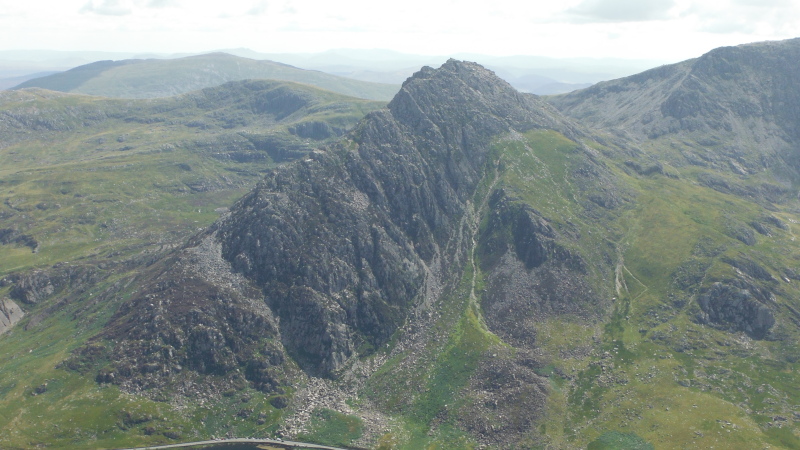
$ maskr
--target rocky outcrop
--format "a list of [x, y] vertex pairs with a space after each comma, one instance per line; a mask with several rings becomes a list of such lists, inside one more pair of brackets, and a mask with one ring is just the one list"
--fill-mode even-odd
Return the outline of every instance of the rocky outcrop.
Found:
[[9, 294], [11, 298], [25, 304], [33, 305], [41, 302], [51, 296], [58, 293], [66, 288], [70, 288], [70, 294], [83, 292], [100, 279], [101, 277], [93, 266], [83, 265], [60, 264], [46, 270], [33, 270], [29, 272], [13, 274], [7, 277], [4, 281], [13, 284]]
[[487, 324], [491, 330], [513, 345], [524, 347], [534, 347], [537, 324], [552, 315], [568, 314], [587, 317], [593, 315], [589, 311], [604, 303], [602, 299], [592, 292], [587, 276], [587, 265], [582, 256], [565, 245], [571, 239], [558, 232], [542, 214], [517, 199], [511, 198], [501, 189], [494, 194], [489, 203], [492, 212], [487, 225], [479, 241], [478, 253], [482, 270], [486, 274], [486, 289], [482, 304]]
[[39, 270], [35, 270], [30, 273], [18, 277], [15, 282], [13, 287], [10, 292], [11, 297], [24, 303], [33, 305], [39, 302], [53, 293], [55, 288], [49, 276], [46, 272]]
[[699, 318], [700, 322], [715, 325], [731, 331], [741, 331], [756, 339], [762, 339], [766, 337], [775, 323], [774, 313], [766, 304], [775, 302], [769, 293], [753, 285], [740, 280], [729, 283], [716, 282], [698, 296], [698, 302], [703, 312]]
[[319, 121], [310, 121], [306, 122], [302, 122], [296, 125], [289, 127], [288, 130], [290, 133], [302, 138], [317, 140], [323, 140], [338, 136], [342, 136], [346, 130], [342, 128], [334, 127], [327, 123]]
[[22, 319], [25, 315], [22, 309], [13, 301], [7, 298], [0, 298], [0, 335], [1, 335], [8, 331]]
[[476, 372], [464, 394], [467, 406], [459, 409], [456, 413], [460, 425], [483, 443], [487, 443], [495, 448], [524, 448], [529, 446], [540, 418], [545, 412], [550, 380], [537, 374], [535, 358], [523, 351], [513, 350], [516, 354], [511, 356], [512, 349], [503, 352], [491, 354], [479, 362]]
[[33, 236], [20, 233], [16, 230], [11, 228], [5, 228], [0, 230], [0, 244], [6, 245], [13, 244], [23, 245], [29, 247], [35, 253], [39, 250], [39, 243]]
[[[124, 303], [103, 331], [88, 348], [101, 344], [105, 339], [118, 341], [107, 352], [108, 363], [97, 376], [98, 381], [117, 384], [129, 391], [136, 392], [162, 387], [184, 372], [217, 376], [219, 385], [203, 387], [217, 391], [232, 383], [249, 382], [256, 388], [269, 392], [286, 383], [285, 354], [280, 344], [277, 322], [258, 290], [253, 288], [248, 281], [232, 273], [229, 264], [220, 258], [220, 247], [209, 236], [195, 241], [189, 247], [174, 253], [152, 267], [147, 278], [140, 281], [141, 287], [132, 299]], [[81, 359], [94, 358], [92, 351], [77, 354], [71, 366], [83, 366]]]

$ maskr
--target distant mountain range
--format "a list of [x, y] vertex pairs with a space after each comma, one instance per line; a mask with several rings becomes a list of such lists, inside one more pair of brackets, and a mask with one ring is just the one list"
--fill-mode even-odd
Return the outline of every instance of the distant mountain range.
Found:
[[[519, 90], [543, 95], [561, 93], [585, 87], [591, 84], [636, 73], [665, 63], [658, 60], [639, 60], [572, 58], [561, 59], [529, 56], [499, 57], [483, 55], [462, 54], [454, 57], [479, 62], [491, 69]], [[218, 52], [261, 61], [274, 61], [302, 68], [369, 82], [398, 85], [422, 66], [439, 64], [447, 57], [414, 55], [382, 50], [360, 50], [344, 49], [308, 54], [293, 54], [261, 53], [246, 49], [227, 49]], [[5, 78], [17, 80], [21, 77], [31, 78], [33, 74], [45, 71], [62, 71], [101, 60], [158, 59], [178, 59], [196, 55], [164, 55], [96, 52], [0, 51], [0, 86], [12, 87], [26, 80], [21, 80], [14, 84]]]
[[[553, 58], [534, 56], [494, 56], [464, 53], [451, 55], [449, 57], [477, 62], [494, 71], [518, 90], [539, 94], [546, 94], [536, 90], [548, 84], [558, 83], [569, 86], [586, 85], [634, 74], [666, 63], [662, 60], [630, 60], [610, 58]], [[260, 53], [245, 49], [229, 49], [224, 51], [231, 54], [258, 59], [267, 59], [282, 62], [296, 66], [371, 81], [400, 83], [424, 65], [437, 66], [448, 56], [427, 56], [407, 54], [383, 50], [337, 49], [319, 53], [303, 54]]]
[[77, 67], [64, 72], [29, 80], [18, 85], [15, 89], [35, 87], [59, 91], [118, 98], [144, 98], [165, 97], [223, 84], [227, 82], [248, 79], [267, 79], [300, 82], [354, 97], [375, 100], [389, 100], [397, 90], [399, 86], [359, 81], [314, 71], [300, 69], [271, 61], [260, 61], [219, 53], [174, 59], [131, 59], [116, 61], [101, 61]]

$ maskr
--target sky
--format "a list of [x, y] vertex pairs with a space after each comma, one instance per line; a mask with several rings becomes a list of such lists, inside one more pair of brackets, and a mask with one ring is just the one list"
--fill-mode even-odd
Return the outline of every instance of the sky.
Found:
[[245, 47], [263, 53], [318, 52], [336, 48], [385, 49], [421, 55], [481, 54], [499, 56], [522, 55], [605, 58], [650, 59], [677, 61], [695, 57], [720, 46], [800, 37], [800, 0], [563, 0], [559, 2], [532, 0], [403, 0], [395, 3], [370, 0], [48, 0], [0, 0], [0, 50], [30, 50], [34, 49], [124, 52], [189, 53]]

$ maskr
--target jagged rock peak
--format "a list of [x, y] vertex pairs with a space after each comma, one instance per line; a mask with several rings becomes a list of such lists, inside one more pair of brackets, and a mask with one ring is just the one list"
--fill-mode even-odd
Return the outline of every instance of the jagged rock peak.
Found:
[[[522, 94], [479, 64], [450, 60], [438, 69], [424, 68], [410, 78], [386, 109], [369, 114], [348, 137], [351, 144], [334, 151], [315, 152], [308, 159], [267, 174], [257, 188], [231, 209], [230, 216], [216, 225], [223, 256], [236, 271], [263, 288], [268, 304], [279, 318], [282, 343], [305, 370], [319, 374], [332, 374], [360, 347], [379, 348], [405, 320], [427, 283], [444, 283], [460, 270], [452, 251], [460, 246], [448, 245], [481, 178], [492, 138], [512, 130], [523, 131], [536, 127], [567, 128], [558, 114], [534, 96]], [[427, 265], [439, 260], [436, 281], [426, 274]]]
[[388, 105], [388, 109], [397, 121], [419, 131], [421, 122], [431, 121], [439, 126], [443, 123], [456, 128], [467, 125], [481, 131], [484, 135], [493, 135], [513, 129], [520, 131], [537, 127], [558, 129], [566, 134], [570, 134], [569, 127], [555, 109], [532, 94], [520, 93], [493, 72], [476, 63], [450, 59], [437, 69], [425, 66], [404, 82], [401, 89]]
[[[481, 101], [485, 103], [500, 102], [527, 103], [533, 96], [521, 94], [493, 72], [476, 63], [450, 59], [438, 69], [426, 66], [414, 74], [404, 82], [400, 91], [389, 104], [390, 111], [405, 98], [406, 93], [420, 100], [428, 98], [446, 102], [461, 99], [465, 100], [470, 96], [478, 97], [468, 99]], [[467, 105], [460, 101], [456, 106], [462, 107]]]
[[423, 66], [420, 70], [416, 72], [403, 83], [403, 88], [415, 81], [429, 79], [437, 76], [452, 77], [467, 80], [471, 78], [482, 78], [505, 84], [508, 88], [513, 89], [508, 83], [496, 76], [494, 72], [474, 62], [462, 61], [450, 58], [439, 69], [435, 69], [429, 66]]
[[[290, 377], [283, 372], [284, 353], [306, 372], [315, 376], [334, 376], [353, 358], [383, 347], [406, 321], [416, 304], [435, 301], [441, 287], [458, 280], [464, 263], [463, 250], [468, 245], [462, 228], [470, 200], [484, 175], [493, 139], [506, 133], [545, 127], [569, 133], [570, 126], [557, 112], [533, 95], [522, 94], [479, 64], [450, 60], [438, 69], [425, 68], [409, 79], [387, 108], [368, 114], [343, 141], [310, 154], [307, 158], [266, 173], [259, 185], [230, 208], [230, 212], [166, 262], [152, 268], [147, 282], [119, 311], [106, 329], [106, 336], [116, 336], [111, 358], [118, 366], [114, 380], [128, 390], [161, 386], [170, 376], [154, 376], [154, 369], [171, 373], [179, 366], [201, 374], [232, 377], [241, 371], [254, 386], [269, 392]], [[146, 329], [138, 324], [138, 311], [150, 309], [163, 319], [156, 328]], [[169, 356], [168, 362], [127, 357], [146, 354], [148, 346], [162, 346]], [[270, 347], [271, 358], [256, 353], [260, 345]], [[232, 327], [224, 317], [239, 318]]]

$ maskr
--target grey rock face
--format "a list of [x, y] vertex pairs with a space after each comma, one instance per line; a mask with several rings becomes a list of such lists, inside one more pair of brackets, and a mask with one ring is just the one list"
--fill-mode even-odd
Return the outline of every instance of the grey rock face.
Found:
[[535, 373], [535, 360], [523, 351], [517, 350], [516, 358], [486, 358], [479, 363], [475, 375], [471, 380], [467, 402], [467, 406], [461, 409], [460, 423], [463, 428], [479, 438], [481, 442], [488, 443], [495, 448], [518, 448], [522, 446], [518, 440], [520, 436], [530, 436], [532, 431], [538, 424], [538, 420], [545, 412], [549, 387], [549, 380]]
[[407, 81], [386, 110], [370, 114], [343, 143], [327, 150], [315, 152], [303, 162], [269, 173], [256, 189], [233, 208], [231, 215], [216, 226], [223, 253], [234, 269], [263, 287], [268, 303], [280, 318], [282, 341], [293, 356], [308, 370], [323, 373], [335, 372], [359, 348], [375, 348], [388, 340], [421, 293], [427, 265], [441, 260], [443, 279], [454, 270], [445, 243], [450, 239], [480, 178], [492, 136], [514, 129], [523, 130], [538, 126], [567, 128], [547, 113], [547, 107], [533, 97], [522, 95], [478, 65], [450, 60], [438, 70], [424, 68]]
[[48, 274], [43, 271], [36, 270], [17, 279], [10, 293], [11, 297], [22, 302], [29, 304], [35, 304], [53, 293], [55, 289]]
[[701, 322], [714, 324], [735, 331], [743, 331], [753, 338], [760, 339], [764, 338], [775, 323], [775, 318], [770, 308], [763, 303], [763, 293], [755, 286], [744, 285], [740, 282], [733, 284], [728, 284], [717, 282], [699, 296], [698, 302], [703, 312]]
[[0, 298], [0, 335], [8, 331], [25, 316], [24, 311], [14, 302], [7, 298]]
[[312, 152], [306, 159], [270, 171], [254, 190], [237, 202], [223, 218], [165, 261], [154, 266], [137, 294], [122, 306], [101, 336], [116, 340], [109, 367], [100, 378], [118, 383], [131, 391], [161, 386], [168, 377], [182, 370], [233, 377], [241, 368], [249, 381], [267, 390], [286, 380], [285, 353], [312, 375], [332, 376], [357, 354], [364, 354], [385, 343], [404, 322], [411, 308], [425, 295], [427, 282], [442, 285], [452, 281], [463, 267], [466, 242], [457, 240], [461, 219], [485, 169], [491, 141], [498, 134], [543, 126], [570, 135], [576, 133], [551, 108], [533, 96], [521, 94], [480, 65], [450, 60], [439, 69], [424, 68], [408, 80], [386, 109], [372, 113], [336, 145]]
[[[283, 365], [286, 356], [280, 344], [275, 318], [263, 301], [259, 292], [244, 279], [231, 273], [229, 264], [221, 259], [219, 246], [207, 237], [193, 241], [188, 247], [176, 252], [153, 266], [136, 294], [122, 305], [95, 342], [102, 338], [116, 341], [109, 350], [110, 364], [98, 374], [97, 381], [114, 383], [131, 392], [163, 387], [174, 376], [186, 370], [203, 375], [219, 376], [219, 386], [209, 387], [217, 390], [224, 389], [227, 383], [248, 381], [256, 388], [269, 392], [287, 381]], [[92, 358], [91, 344], [78, 357]]]
[[91, 266], [90, 265], [57, 265], [47, 270], [35, 270], [25, 273], [13, 274], [6, 279], [14, 285], [8, 295], [14, 300], [31, 305], [39, 303], [51, 296], [60, 292], [69, 286], [73, 292], [81, 293], [87, 289], [100, 278], [97, 269]]
[[562, 245], [570, 239], [557, 232], [540, 213], [527, 205], [507, 196], [505, 192], [497, 191], [489, 201], [493, 213], [481, 238], [478, 250], [481, 263], [481, 270], [488, 274], [486, 282], [487, 286], [482, 304], [488, 327], [512, 345], [523, 347], [533, 347], [536, 339], [536, 325], [548, 317], [561, 314], [572, 314], [578, 316], [590, 316], [589, 309], [605, 303], [593, 293], [588, 282], [586, 264], [582, 256]]

